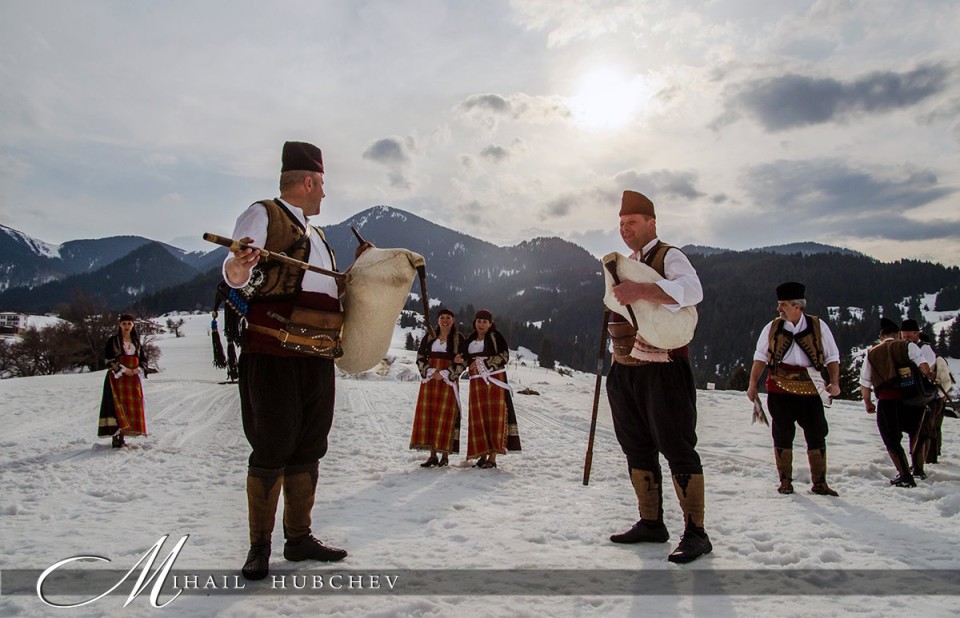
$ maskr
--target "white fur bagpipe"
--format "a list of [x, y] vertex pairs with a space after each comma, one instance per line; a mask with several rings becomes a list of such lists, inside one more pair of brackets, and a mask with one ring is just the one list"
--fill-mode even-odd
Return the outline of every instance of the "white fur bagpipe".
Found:
[[674, 312], [660, 304], [642, 300], [632, 303], [630, 307], [636, 317], [635, 324], [626, 306], [619, 303], [611, 290], [615, 284], [609, 267], [613, 266], [621, 282], [626, 281], [645, 283], [655, 283], [663, 278], [656, 270], [643, 263], [614, 252], [603, 257], [605, 284], [604, 304], [607, 308], [623, 317], [637, 328], [638, 335], [649, 344], [662, 350], [676, 349], [688, 344], [693, 338], [697, 324], [698, 316], [695, 307], [684, 307]]
[[388, 351], [396, 323], [418, 271], [426, 265], [423, 256], [405, 249], [384, 249], [373, 247], [365, 250], [344, 274], [346, 287], [342, 302], [345, 315], [342, 336], [343, 355], [335, 360], [338, 367], [348, 373], [360, 373], [375, 367]]

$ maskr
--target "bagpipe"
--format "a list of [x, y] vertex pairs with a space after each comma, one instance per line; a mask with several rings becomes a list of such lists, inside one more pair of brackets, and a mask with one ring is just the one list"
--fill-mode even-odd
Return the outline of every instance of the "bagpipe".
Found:
[[[325, 269], [233, 239], [207, 233], [203, 235], [204, 240], [226, 247], [232, 252], [248, 248], [260, 251], [261, 259], [274, 260], [289, 266], [333, 277], [343, 289], [340, 301], [343, 309], [342, 323], [336, 336], [336, 354], [329, 355], [343, 372], [354, 374], [364, 372], [376, 366], [388, 351], [396, 322], [405, 303], [415, 278], [419, 276], [425, 323], [431, 335], [425, 261], [422, 255], [402, 248], [378, 248], [364, 240], [355, 228], [351, 229], [360, 246], [368, 244], [345, 272], [338, 272]], [[211, 327], [215, 367], [227, 369], [229, 381], [236, 381], [238, 374], [236, 345], [241, 345], [250, 301], [256, 290], [249, 287], [240, 289], [232, 288], [222, 281], [217, 290]], [[225, 306], [224, 335], [228, 343], [226, 355], [220, 341], [217, 318], [221, 306]], [[329, 339], [329, 331], [322, 334], [318, 329], [316, 339]], [[313, 332], [308, 327], [302, 340]]]

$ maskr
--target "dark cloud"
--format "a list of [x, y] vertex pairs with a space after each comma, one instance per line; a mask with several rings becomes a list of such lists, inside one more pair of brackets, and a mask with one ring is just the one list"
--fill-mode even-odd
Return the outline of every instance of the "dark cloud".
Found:
[[363, 158], [387, 165], [401, 165], [410, 161], [410, 154], [413, 144], [411, 138], [403, 139], [392, 137], [388, 137], [376, 141], [367, 148], [363, 153]]
[[551, 217], [562, 217], [568, 215], [572, 209], [579, 203], [578, 199], [572, 196], [563, 196], [549, 202], [546, 206], [543, 215]]
[[747, 82], [727, 104], [727, 110], [710, 125], [717, 129], [734, 121], [743, 113], [752, 116], [769, 131], [774, 132], [793, 128], [838, 121], [858, 113], [881, 113], [912, 106], [946, 90], [952, 71], [940, 63], [919, 67], [906, 73], [876, 72], [850, 82], [792, 74]]
[[408, 190], [413, 188], [413, 183], [401, 171], [396, 170], [389, 172], [388, 177], [391, 187], [398, 189]]
[[854, 169], [837, 160], [779, 161], [750, 168], [741, 178], [749, 199], [756, 209], [752, 212], [721, 219], [715, 224], [723, 242], [736, 245], [736, 240], [745, 241], [747, 246], [774, 244], [782, 240], [818, 240], [843, 237], [878, 238], [898, 241], [947, 239], [960, 237], [960, 221], [926, 220], [905, 216], [910, 211], [956, 193], [955, 189], [941, 185], [935, 173], [927, 170], [895, 172]]
[[620, 188], [638, 191], [646, 195], [656, 202], [657, 198], [681, 198], [691, 200], [706, 196], [696, 188], [697, 174], [692, 171], [676, 171], [664, 170], [642, 173], [631, 170], [617, 175], [614, 180]]
[[482, 94], [469, 96], [458, 105], [459, 109], [465, 113], [487, 118], [490, 122], [495, 123], [502, 118], [520, 119], [532, 122], [550, 122], [570, 117], [571, 113], [562, 98], [554, 96], [535, 96], [517, 93], [505, 97], [498, 94]]
[[496, 94], [484, 94], [480, 95], [473, 95], [461, 102], [460, 106], [463, 110], [468, 111], [477, 109], [491, 112], [508, 114], [511, 113], [511, 104], [508, 100], [501, 96]]
[[743, 181], [754, 203], [776, 205], [781, 208], [802, 210], [805, 214], [832, 217], [882, 212], [904, 212], [930, 203], [953, 193], [953, 189], [939, 185], [936, 174], [928, 170], [912, 171], [899, 178], [888, 177], [868, 171], [850, 168], [840, 160], [823, 159], [810, 161], [779, 161], [750, 168], [743, 176]]
[[500, 162], [509, 157], [510, 153], [508, 150], [502, 147], [493, 145], [490, 145], [481, 150], [480, 155], [486, 158], [491, 159], [496, 162]]

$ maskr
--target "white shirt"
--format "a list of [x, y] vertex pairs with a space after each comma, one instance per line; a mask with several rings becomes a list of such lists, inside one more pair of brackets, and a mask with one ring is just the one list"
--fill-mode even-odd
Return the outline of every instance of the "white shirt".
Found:
[[[868, 388], [879, 385], [873, 384], [873, 370], [868, 358], [864, 358], [859, 382], [861, 386]], [[918, 366], [925, 361], [923, 360], [920, 349], [914, 342], [908, 342], [908, 357], [910, 362]], [[892, 337], [887, 337], [881, 340], [881, 343], [894, 338]]]
[[932, 368], [936, 365], [936, 354], [930, 345], [922, 342], [918, 344], [923, 362], [925, 362]]
[[[825, 359], [824, 364], [840, 361], [840, 352], [830, 329], [824, 321], [820, 319], [821, 339]], [[802, 367], [811, 367], [813, 363], [799, 345], [793, 342], [781, 360], [782, 363]], [[758, 339], [753, 360], [768, 363], [769, 336], [773, 321], [771, 321], [763, 329]], [[801, 316], [796, 325], [788, 320], [784, 320], [784, 331], [795, 334], [801, 332], [807, 328], [806, 314], [801, 312]]]
[[[655, 282], [665, 293], [675, 300], [677, 304], [664, 304], [663, 306], [675, 312], [684, 307], [696, 305], [703, 300], [703, 293], [701, 284], [696, 271], [686, 256], [679, 250], [668, 250], [664, 257], [664, 268], [665, 278]], [[655, 237], [639, 252], [633, 253], [629, 258], [643, 262], [642, 257], [647, 255], [660, 240]]]
[[476, 341], [478, 340], [474, 339], [469, 342], [468, 347], [468, 352], [472, 355], [477, 355], [481, 354], [484, 350], [484, 340]]
[[438, 338], [434, 340], [431, 346], [431, 351], [439, 353], [445, 353], [447, 349], [447, 341], [442, 341]]
[[[252, 245], [263, 248], [266, 241], [269, 219], [265, 205], [254, 203], [238, 217], [232, 238], [237, 239], [248, 237], [253, 239]], [[302, 291], [322, 293], [338, 299], [336, 280], [331, 277], [306, 270], [302, 282]], [[308, 263], [327, 270], [333, 270], [333, 265], [326, 245], [315, 230], [310, 230], [310, 249]], [[283, 200], [279, 200], [309, 231], [308, 220], [301, 209]], [[239, 285], [232, 285], [226, 275], [226, 261], [233, 258], [231, 253], [223, 263], [223, 278], [232, 288], [242, 288], [249, 282], [249, 278]]]

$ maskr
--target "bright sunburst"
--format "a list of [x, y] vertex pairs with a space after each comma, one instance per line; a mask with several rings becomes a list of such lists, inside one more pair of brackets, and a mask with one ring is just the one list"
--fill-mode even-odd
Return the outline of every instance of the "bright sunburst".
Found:
[[631, 78], [610, 67], [602, 67], [585, 74], [580, 81], [577, 94], [570, 98], [569, 103], [574, 121], [578, 126], [588, 129], [616, 129], [627, 125], [648, 100], [650, 95], [648, 82], [639, 75]]

